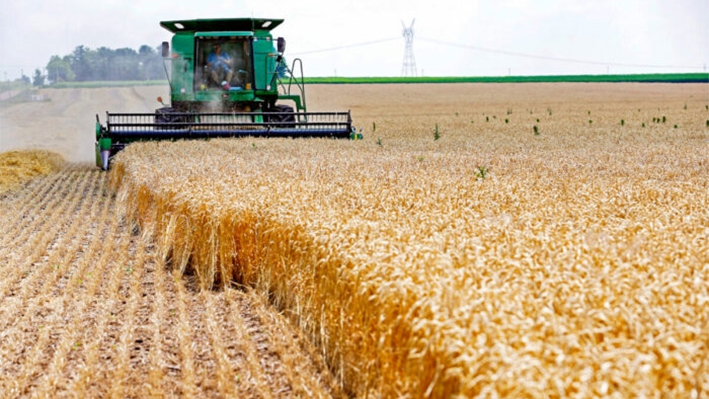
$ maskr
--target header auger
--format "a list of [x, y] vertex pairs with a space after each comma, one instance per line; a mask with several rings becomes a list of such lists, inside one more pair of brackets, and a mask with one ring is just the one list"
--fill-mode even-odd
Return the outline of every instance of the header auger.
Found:
[[[156, 140], [198, 139], [247, 136], [262, 137], [307, 137], [362, 138], [353, 128], [350, 112], [307, 112], [301, 59], [295, 59], [289, 68], [284, 57], [285, 41], [282, 37], [274, 40], [270, 32], [284, 21], [280, 19], [207, 19], [160, 22], [161, 26], [173, 33], [171, 53], [169, 43], [163, 42], [162, 51], [170, 88], [171, 103], [148, 114], [107, 113], [105, 126], [96, 118], [96, 161], [98, 166], [107, 171], [111, 157], [133, 141]], [[279, 102], [288, 100], [293, 106]]]

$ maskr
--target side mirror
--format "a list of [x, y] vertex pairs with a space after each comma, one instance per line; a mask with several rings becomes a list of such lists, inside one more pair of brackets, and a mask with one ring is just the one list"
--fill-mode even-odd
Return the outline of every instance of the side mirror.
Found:
[[164, 58], [168, 58], [170, 54], [169, 45], [170, 44], [166, 41], [163, 41], [162, 44], [162, 57]]
[[277, 40], [277, 49], [278, 53], [282, 53], [281, 54], [285, 52], [286, 44], [286, 42], [284, 38], [283, 37], [279, 37]]

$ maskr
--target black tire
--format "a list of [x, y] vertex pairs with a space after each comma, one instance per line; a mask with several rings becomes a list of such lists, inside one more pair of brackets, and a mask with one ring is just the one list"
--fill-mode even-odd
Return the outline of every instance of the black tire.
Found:
[[[266, 121], [272, 124], [270, 126], [277, 128], [295, 128], [294, 122], [296, 121], [293, 107], [287, 105], [277, 104], [265, 111]], [[271, 115], [268, 113], [275, 113]]]
[[168, 130], [188, 129], [189, 125], [184, 124], [189, 122], [188, 117], [180, 114], [180, 111], [172, 107], [163, 107], [155, 111], [155, 121], [157, 129]]

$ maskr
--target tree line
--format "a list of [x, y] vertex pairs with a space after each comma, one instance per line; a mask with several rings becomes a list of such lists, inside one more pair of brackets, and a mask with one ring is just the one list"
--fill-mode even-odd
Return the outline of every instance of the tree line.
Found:
[[52, 84], [58, 82], [75, 81], [80, 82], [93, 81], [155, 80], [166, 79], [160, 45], [154, 48], [143, 44], [137, 51], [130, 48], [123, 48], [113, 49], [105, 47], [94, 49], [81, 45], [76, 47], [72, 53], [64, 56], [52, 55], [46, 67], [46, 75], [39, 69], [34, 70], [33, 85], [41, 86], [47, 83]]

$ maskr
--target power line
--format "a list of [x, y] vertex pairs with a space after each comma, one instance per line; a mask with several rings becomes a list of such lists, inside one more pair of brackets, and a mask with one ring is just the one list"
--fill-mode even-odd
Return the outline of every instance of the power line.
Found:
[[679, 69], [699, 69], [702, 67], [694, 66], [662, 65], [637, 64], [610, 62], [603, 62], [559, 57], [555, 57], [515, 52], [503, 50], [486, 48], [477, 46], [462, 44], [427, 38], [419, 38], [419, 40], [432, 43], [445, 45], [477, 51], [520, 57], [571, 63], [595, 65], [629, 67], [652, 68]]
[[[457, 43], [435, 39], [425, 38], [418, 37], [420, 41], [477, 51], [510, 56], [526, 58], [579, 64], [609, 66], [647, 68], [668, 69], [680, 69], [699, 70], [703, 68], [702, 66], [640, 64], [611, 62], [576, 59], [572, 58], [547, 56], [535, 54], [515, 52], [472, 45]], [[397, 37], [388, 38], [327, 48], [293, 53], [292, 55], [300, 56], [301, 55], [328, 52], [351, 48], [360, 47], [399, 40]]]
[[397, 40], [399, 40], [399, 36], [394, 38], [389, 38], [359, 43], [344, 45], [336, 47], [327, 48], [323, 49], [300, 52], [293, 53], [292, 55], [298, 56], [308, 54], [320, 53], [325, 52], [335, 51], [349, 48], [358, 47], [387, 42]]

